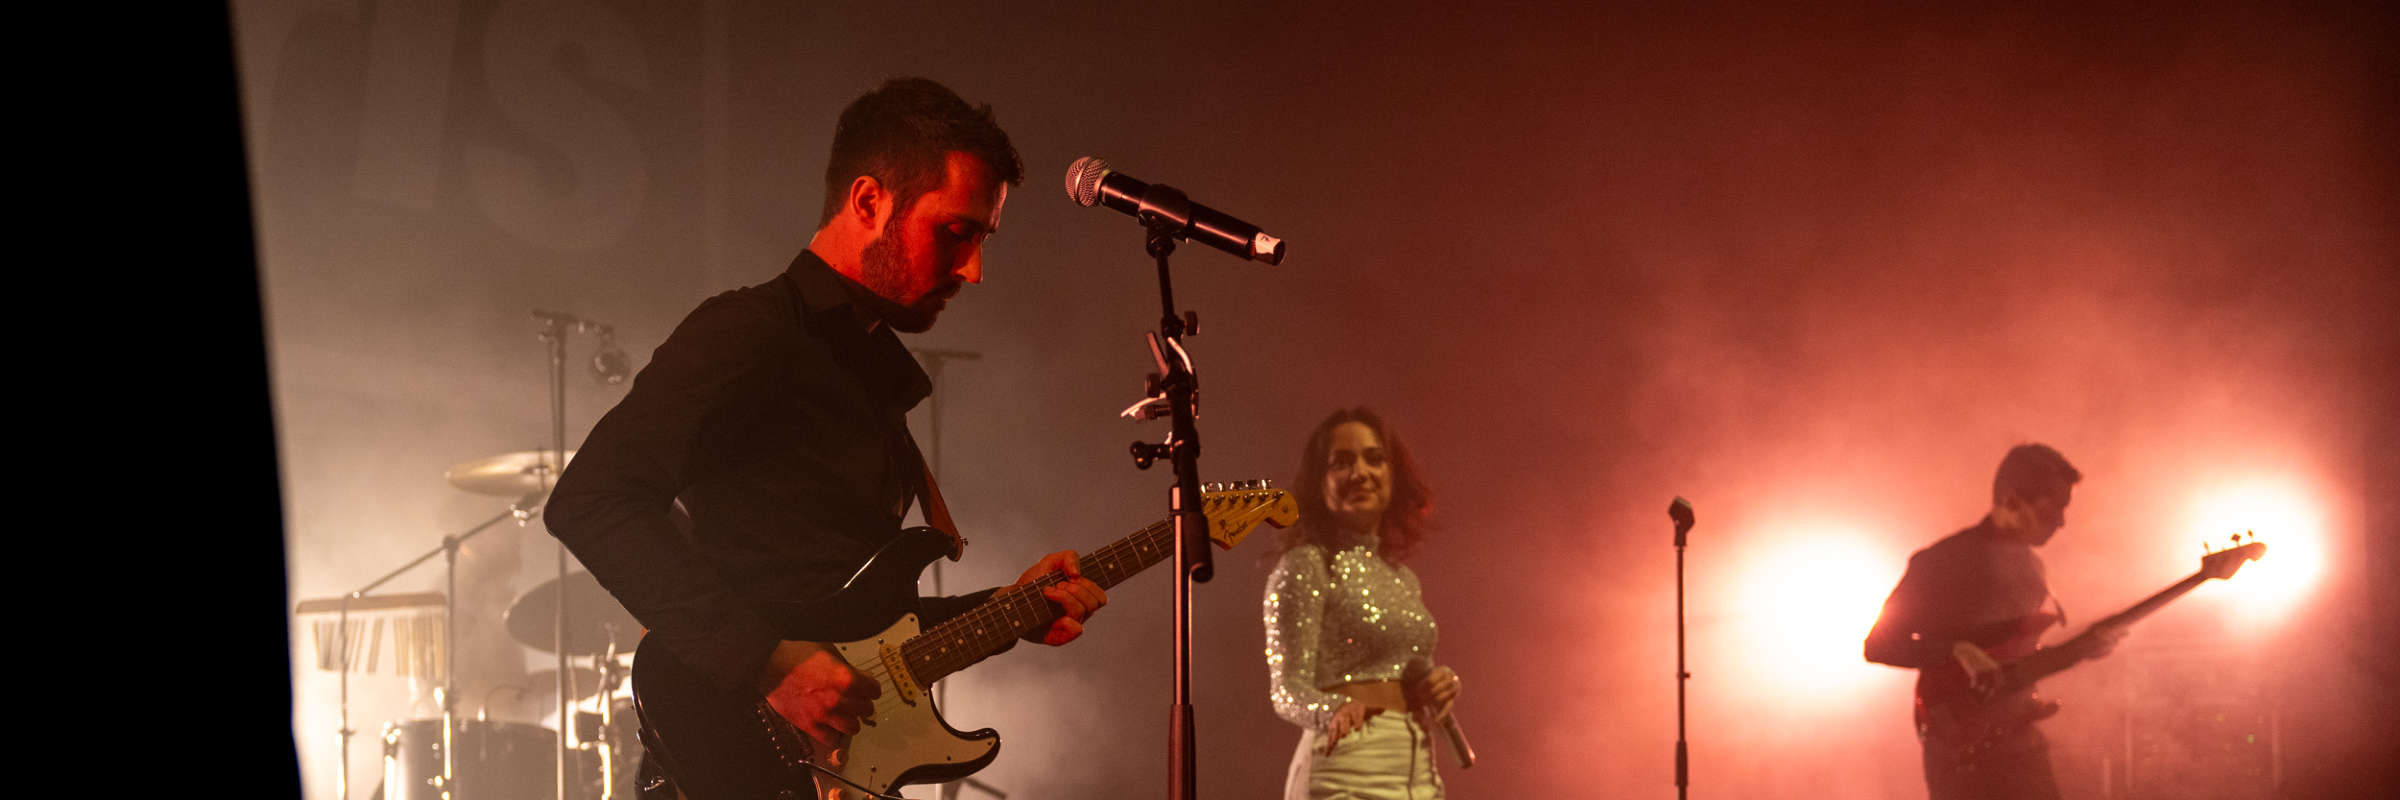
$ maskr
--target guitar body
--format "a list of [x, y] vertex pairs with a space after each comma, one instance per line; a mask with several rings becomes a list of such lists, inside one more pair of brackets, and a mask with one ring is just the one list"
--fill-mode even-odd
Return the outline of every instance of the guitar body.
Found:
[[884, 682], [884, 694], [858, 735], [841, 744], [840, 758], [817, 752], [816, 743], [769, 709], [755, 691], [726, 691], [646, 639], [638, 650], [633, 671], [635, 704], [641, 718], [643, 743], [690, 800], [744, 800], [748, 798], [827, 798], [838, 788], [838, 800], [859, 800], [865, 796], [828, 779], [820, 792], [806, 760], [877, 792], [888, 793], [900, 786], [956, 780], [983, 769], [998, 755], [1000, 737], [991, 729], [961, 733], [944, 722], [927, 691], [901, 692], [885, 677], [884, 652], [919, 634], [916, 578], [926, 566], [952, 548], [949, 538], [933, 528], [911, 528], [879, 550], [843, 588], [822, 600], [800, 603], [765, 603], [759, 607], [786, 640], [833, 642], [850, 665]]
[[[1947, 659], [1938, 666], [1921, 669], [1915, 692], [1915, 715], [1918, 732], [1928, 744], [1946, 748], [1956, 756], [1953, 763], [1969, 761], [2016, 729], [2058, 713], [2058, 703], [2036, 697], [2033, 685], [2007, 686], [1989, 695], [1972, 686], [1970, 673], [1953, 659]], [[1969, 639], [2000, 663], [2013, 665], [2036, 652], [2042, 633], [2059, 622], [2056, 615], [2043, 611]]]
[[[962, 732], [948, 726], [932, 703], [931, 684], [1012, 645], [1020, 636], [1048, 625], [1060, 613], [1041, 591], [1066, 578], [1057, 571], [995, 594], [982, 604], [921, 632], [916, 578], [935, 558], [955, 552], [952, 538], [930, 527], [906, 529], [872, 556], [842, 588], [819, 601], [757, 603], [757, 609], [784, 639], [830, 643], [852, 667], [878, 681], [883, 690], [872, 715], [861, 718], [861, 730], [827, 751], [776, 712], [750, 687], [724, 690], [647, 638], [638, 649], [632, 679], [644, 746], [689, 800], [748, 800], [752, 798], [867, 800], [866, 792], [889, 794], [901, 786], [957, 780], [981, 770], [997, 757], [1000, 737], [990, 729]], [[1290, 494], [1261, 481], [1205, 486], [1201, 504], [1211, 542], [1229, 550], [1260, 523], [1282, 528], [1298, 519], [1298, 506]], [[1078, 558], [1082, 577], [1107, 590], [1173, 553], [1173, 525], [1163, 520]]]

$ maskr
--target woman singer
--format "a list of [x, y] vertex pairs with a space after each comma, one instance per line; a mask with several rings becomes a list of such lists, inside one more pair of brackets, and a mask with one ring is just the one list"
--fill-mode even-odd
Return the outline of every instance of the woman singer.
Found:
[[1301, 512], [1299, 522], [1282, 532], [1265, 592], [1264, 615], [1272, 703], [1280, 716], [1304, 729], [1287, 777], [1285, 799], [1441, 800], [1444, 788], [1433, 763], [1430, 722], [1448, 714], [1459, 693], [1458, 676], [1446, 667], [1430, 666], [1438, 630], [1422, 601], [1417, 576], [1401, 562], [1415, 550], [1425, 532], [1431, 498], [1405, 448], [1375, 412], [1361, 406], [1336, 411], [1318, 425], [1306, 443], [1293, 490]]

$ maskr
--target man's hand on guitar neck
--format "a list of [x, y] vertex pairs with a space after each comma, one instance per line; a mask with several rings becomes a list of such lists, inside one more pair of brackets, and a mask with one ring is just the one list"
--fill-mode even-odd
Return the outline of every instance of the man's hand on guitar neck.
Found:
[[838, 737], [857, 733], [860, 729], [860, 718], [873, 713], [873, 703], [883, 692], [877, 680], [857, 670], [828, 645], [815, 642], [783, 640], [772, 653], [758, 684], [761, 692], [776, 711], [829, 750], [836, 746]]
[[1049, 554], [1023, 574], [1010, 590], [1026, 586], [1054, 572], [1063, 572], [1063, 579], [1042, 589], [1042, 593], [1061, 613], [1046, 627], [1037, 628], [1025, 635], [1026, 640], [1053, 646], [1063, 645], [1079, 637], [1083, 631], [1083, 624], [1096, 611], [1107, 603], [1106, 592], [1095, 583], [1081, 576], [1076, 554], [1070, 550]]

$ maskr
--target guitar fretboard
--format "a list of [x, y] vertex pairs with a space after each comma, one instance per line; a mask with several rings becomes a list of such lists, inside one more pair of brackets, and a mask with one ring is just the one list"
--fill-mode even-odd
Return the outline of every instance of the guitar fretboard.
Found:
[[[929, 685], [1001, 649], [1013, 640], [1048, 623], [1057, 616], [1041, 591], [1062, 581], [1062, 574], [1054, 572], [1022, 587], [1003, 589], [986, 603], [904, 642], [900, 648], [905, 664], [919, 685]], [[1082, 575], [1106, 590], [1173, 555], [1172, 525], [1165, 519], [1077, 559]]]
[[[2032, 686], [2042, 679], [2073, 666], [2082, 660], [2081, 648], [2063, 646], [2040, 649], [2015, 664], [1999, 692], [2011, 692]], [[2093, 624], [2073, 639], [2080, 640], [2105, 627], [2129, 625], [2156, 611], [2206, 582], [2211, 577], [2204, 571], [2195, 573], [2118, 613]]]

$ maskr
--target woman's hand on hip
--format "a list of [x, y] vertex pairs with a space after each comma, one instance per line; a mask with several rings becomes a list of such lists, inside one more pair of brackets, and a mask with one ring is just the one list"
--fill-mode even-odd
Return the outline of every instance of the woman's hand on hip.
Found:
[[1366, 720], [1382, 712], [1383, 708], [1354, 700], [1346, 703], [1337, 709], [1327, 727], [1326, 734], [1325, 754], [1330, 755], [1334, 747], [1341, 739], [1363, 727]]

